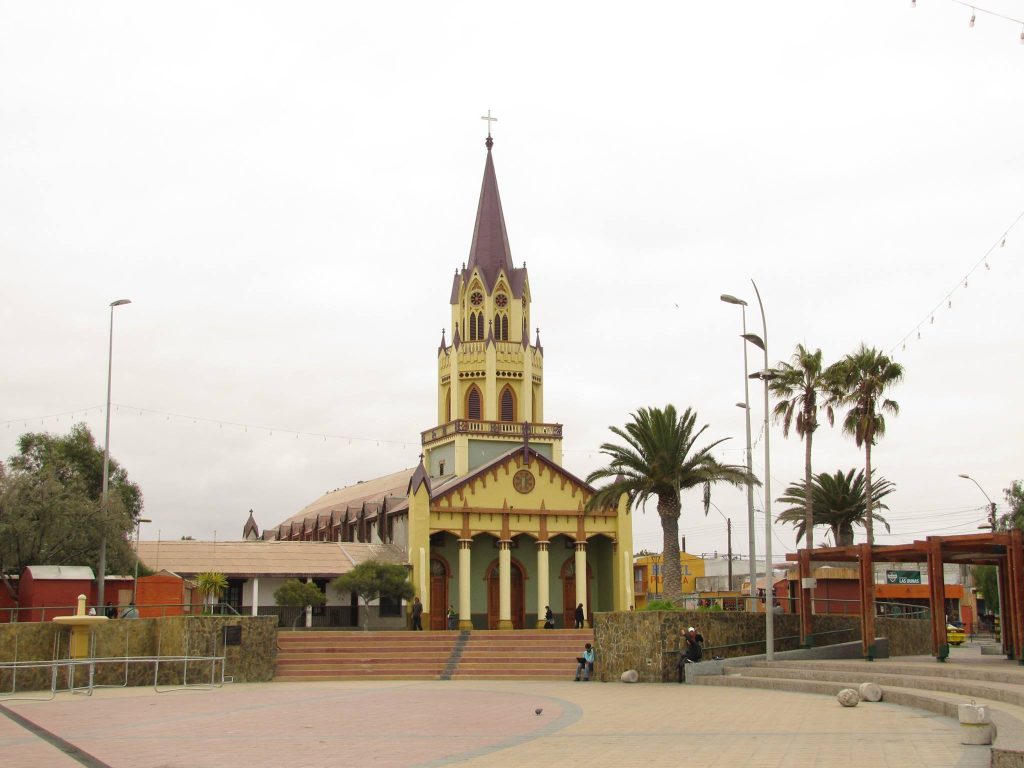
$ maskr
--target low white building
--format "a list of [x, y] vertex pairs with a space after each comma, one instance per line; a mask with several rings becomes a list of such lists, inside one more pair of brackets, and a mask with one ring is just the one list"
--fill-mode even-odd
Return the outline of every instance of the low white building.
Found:
[[[144, 541], [139, 543], [140, 561], [154, 571], [165, 570], [193, 580], [199, 573], [218, 572], [226, 576], [229, 587], [220, 600], [242, 615], [280, 615], [282, 626], [290, 626], [301, 609], [276, 606], [274, 592], [287, 580], [296, 579], [317, 584], [328, 600], [323, 607], [306, 607], [304, 617], [299, 616], [298, 626], [356, 627], [362, 624], [366, 608], [354, 593], [340, 593], [330, 586], [331, 581], [367, 560], [404, 564], [407, 559], [404, 550], [395, 545], [375, 543], [300, 541], [236, 541], [220, 542], [182, 540], [178, 541]], [[378, 629], [399, 629], [405, 627], [405, 612], [400, 601], [372, 601], [370, 608], [370, 627]]]

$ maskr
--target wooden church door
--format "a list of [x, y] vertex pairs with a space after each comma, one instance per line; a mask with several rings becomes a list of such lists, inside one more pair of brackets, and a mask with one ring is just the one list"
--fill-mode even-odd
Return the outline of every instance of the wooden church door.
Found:
[[[521, 566], [516, 562], [512, 560], [510, 572], [510, 596], [511, 618], [514, 629], [521, 629], [525, 627], [525, 603], [524, 576]], [[500, 600], [500, 575], [497, 560], [490, 567], [488, 575], [488, 629], [497, 629], [499, 622]]]
[[[571, 555], [563, 564], [561, 576], [563, 587], [563, 628], [571, 628], [575, 627], [576, 589], [575, 558]], [[589, 562], [587, 568], [586, 600], [587, 619], [589, 623], [593, 608], [591, 603], [590, 584], [592, 576]]]
[[447, 564], [440, 557], [432, 556], [430, 563], [430, 617], [429, 621], [431, 630], [443, 630], [447, 628], [448, 590], [449, 574]]

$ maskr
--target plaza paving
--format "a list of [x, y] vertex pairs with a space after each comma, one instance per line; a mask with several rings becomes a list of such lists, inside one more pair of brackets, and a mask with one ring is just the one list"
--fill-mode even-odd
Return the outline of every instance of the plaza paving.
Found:
[[2, 706], [22, 722], [0, 715], [0, 759], [6, 768], [90, 765], [96, 768], [275, 767], [318, 768], [322, 766], [522, 766], [541, 765], [636, 766], [721, 765], [749, 767], [854, 766], [925, 768], [988, 766], [989, 748], [961, 746], [956, 722], [927, 712], [878, 702], [844, 710], [831, 697], [773, 691], [669, 685], [637, 685], [561, 682], [428, 682], [242, 683], [220, 689], [159, 692], [148, 689], [99, 690], [91, 697], [63, 694], [53, 701], [7, 701]]

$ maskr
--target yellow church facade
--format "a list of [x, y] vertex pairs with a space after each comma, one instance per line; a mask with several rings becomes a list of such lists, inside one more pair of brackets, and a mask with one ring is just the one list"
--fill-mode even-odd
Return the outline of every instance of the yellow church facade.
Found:
[[355, 486], [332, 492], [268, 532], [262, 538], [297, 540], [355, 540], [398, 545], [406, 553], [413, 586], [423, 605], [424, 629], [446, 629], [449, 606], [455, 612], [459, 629], [517, 629], [543, 626], [546, 607], [551, 606], [557, 627], [572, 626], [574, 609], [581, 604], [588, 623], [594, 611], [628, 610], [633, 602], [632, 515], [624, 496], [615, 508], [592, 510], [585, 508], [595, 489], [562, 467], [563, 425], [544, 420], [544, 351], [537, 331], [531, 336], [531, 291], [526, 265], [513, 264], [494, 168], [491, 137], [487, 138], [484, 174], [468, 261], [455, 271], [449, 300], [451, 340], [443, 333], [437, 352], [437, 424], [421, 432], [422, 453], [417, 467], [361, 484], [372, 496]]

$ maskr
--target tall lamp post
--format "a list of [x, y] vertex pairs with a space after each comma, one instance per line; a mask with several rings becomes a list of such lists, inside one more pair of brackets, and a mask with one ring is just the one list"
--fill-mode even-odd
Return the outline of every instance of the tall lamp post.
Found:
[[137, 604], [137, 585], [139, 566], [139, 548], [141, 524], [146, 523], [151, 523], [152, 519], [141, 518], [136, 519], [136, 535], [135, 558], [135, 565], [133, 585], [133, 596], [132, 600], [133, 604]]
[[105, 606], [106, 537], [106, 521], [108, 510], [109, 456], [110, 417], [111, 403], [113, 323], [114, 308], [132, 303], [130, 299], [120, 299], [110, 303], [110, 324], [108, 354], [108, 380], [106, 404], [106, 420], [103, 465], [101, 500], [101, 536], [98, 561], [98, 574], [97, 601], [100, 607]]
[[[994, 533], [996, 529], [996, 504], [991, 499], [977, 480], [968, 474], [960, 473], [959, 477], [973, 482], [986, 499], [988, 503], [989, 515], [989, 526], [981, 526], [984, 528], [988, 528]], [[997, 591], [996, 598], [996, 611], [1001, 612], [1001, 591], [999, 583], [998, 570], [998, 565], [997, 568], [996, 587]]]
[[[756, 607], [756, 578], [755, 533], [753, 495], [753, 483], [747, 482], [747, 492], [749, 567], [749, 593], [748, 610], [753, 611]], [[745, 341], [743, 347], [744, 369], [744, 402], [735, 404], [745, 410], [746, 434], [746, 463], [748, 474], [752, 476], [752, 456], [751, 423], [749, 400], [749, 386], [747, 349]], [[748, 302], [728, 294], [723, 294], [719, 297], [723, 302], [740, 306], [742, 313], [742, 325], [743, 333], [742, 338], [746, 338], [745, 310]]]
[[769, 382], [777, 376], [769, 367], [767, 345], [767, 329], [763, 304], [756, 283], [752, 280], [762, 319], [762, 337], [752, 333], [744, 333], [743, 338], [761, 349], [764, 355], [764, 366], [763, 370], [750, 374], [748, 378], [762, 379], [764, 386], [764, 427], [765, 469], [764, 476], [765, 536], [766, 584], [765, 595], [766, 633], [766, 660], [773, 661], [774, 651], [773, 613], [774, 605], [774, 589], [772, 559], [772, 534], [769, 414], [770, 416]]

